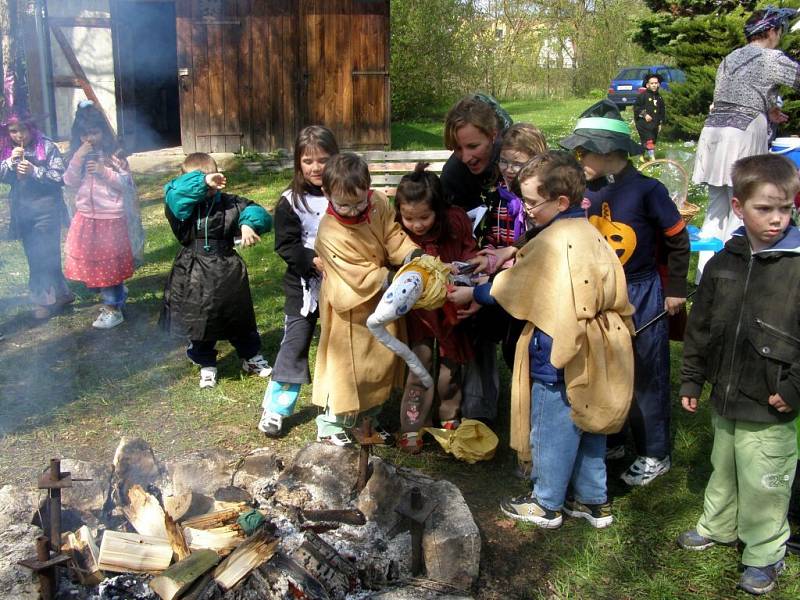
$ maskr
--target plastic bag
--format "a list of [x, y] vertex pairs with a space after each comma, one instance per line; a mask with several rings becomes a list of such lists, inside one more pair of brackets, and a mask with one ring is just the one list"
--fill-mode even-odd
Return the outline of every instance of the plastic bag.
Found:
[[499, 440], [496, 434], [486, 425], [480, 421], [469, 419], [464, 419], [456, 430], [448, 430], [429, 427], [422, 430], [431, 434], [447, 453], [452, 454], [460, 460], [473, 464], [478, 461], [489, 460], [494, 456]]

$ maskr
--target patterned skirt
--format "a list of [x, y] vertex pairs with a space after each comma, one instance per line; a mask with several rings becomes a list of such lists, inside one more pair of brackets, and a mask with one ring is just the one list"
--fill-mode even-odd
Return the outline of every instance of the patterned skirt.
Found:
[[127, 231], [127, 225], [124, 218], [94, 219], [77, 212], [74, 217], [66, 237], [64, 272], [68, 279], [83, 282], [88, 288], [101, 288], [114, 286], [131, 277], [134, 270], [134, 263]]

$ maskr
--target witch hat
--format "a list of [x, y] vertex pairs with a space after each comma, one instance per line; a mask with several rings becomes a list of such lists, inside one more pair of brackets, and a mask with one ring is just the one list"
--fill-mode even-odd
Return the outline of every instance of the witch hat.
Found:
[[616, 151], [621, 151], [631, 155], [637, 155], [642, 154], [643, 150], [642, 146], [632, 140], [630, 127], [627, 122], [623, 121], [618, 106], [609, 100], [604, 99], [591, 106], [581, 114], [572, 134], [558, 143], [567, 150], [575, 150], [580, 147], [587, 151], [598, 154], [606, 154]]

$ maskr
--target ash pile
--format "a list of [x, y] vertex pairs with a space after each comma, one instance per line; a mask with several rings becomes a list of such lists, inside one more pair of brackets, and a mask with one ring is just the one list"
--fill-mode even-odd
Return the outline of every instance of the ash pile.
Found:
[[[51, 497], [41, 500], [38, 492], [5, 485], [0, 491], [0, 597], [87, 600], [161, 600], [349, 599], [375, 598], [388, 599], [466, 598], [477, 580], [481, 543], [478, 529], [460, 491], [451, 482], [434, 480], [417, 471], [398, 468], [372, 454], [366, 462], [362, 451], [314, 443], [304, 447], [286, 466], [268, 449], [259, 449], [242, 458], [217, 451], [194, 453], [179, 460], [161, 463], [143, 439], [122, 440], [110, 465], [61, 460], [60, 484], [45, 473], [40, 483]], [[46, 542], [58, 535], [61, 545]], [[60, 506], [51, 510], [56, 495]]]

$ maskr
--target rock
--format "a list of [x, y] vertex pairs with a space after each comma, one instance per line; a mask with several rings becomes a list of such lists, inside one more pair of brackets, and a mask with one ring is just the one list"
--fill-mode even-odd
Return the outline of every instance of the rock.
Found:
[[472, 600], [471, 596], [448, 594], [426, 589], [418, 586], [407, 585], [401, 587], [393, 588], [370, 596], [370, 600]]
[[204, 451], [198, 451], [176, 460], [167, 463], [166, 469], [172, 483], [171, 493], [176, 495], [189, 491], [213, 497], [215, 490], [231, 485], [236, 458], [234, 454], [214, 449]]
[[222, 502], [243, 502], [248, 503], [252, 502], [252, 497], [250, 493], [240, 487], [234, 486], [225, 486], [215, 491], [214, 496], [214, 500]]
[[[23, 520], [3, 526], [0, 530], [0, 598], [19, 600], [39, 600], [39, 589], [38, 580], [32, 576], [32, 571], [17, 564], [20, 560], [36, 558], [35, 538], [41, 534], [41, 530], [29, 524], [31, 513], [27, 512]], [[1, 518], [6, 519], [9, 515], [3, 514]], [[1, 491], [13, 486], [4, 486]]]
[[400, 518], [394, 509], [410, 487], [405, 478], [398, 476], [397, 468], [377, 457], [372, 457], [370, 462], [372, 469], [372, 475], [357, 499], [357, 505], [369, 521], [375, 521], [377, 525], [388, 531]]
[[460, 491], [455, 485], [447, 481], [439, 481], [422, 492], [434, 494], [440, 503], [428, 519], [423, 536], [423, 550], [426, 572], [430, 579], [448, 584], [460, 589], [470, 589], [477, 579], [479, 571], [481, 544], [480, 532]]
[[232, 482], [234, 486], [246, 489], [254, 497], [260, 495], [263, 490], [275, 482], [284, 467], [283, 463], [269, 448], [258, 448], [242, 458], [236, 468]]
[[69, 472], [73, 479], [87, 479], [91, 481], [73, 481], [73, 488], [65, 488], [62, 492], [62, 504], [82, 512], [91, 513], [98, 517], [109, 498], [112, 471], [109, 466], [96, 464], [83, 461], [68, 459], [62, 459], [61, 464], [62, 471]]
[[140, 438], [127, 439], [123, 437], [116, 450], [113, 461], [113, 474], [111, 479], [112, 499], [115, 504], [127, 504], [127, 490], [134, 484], [140, 485], [146, 490], [160, 480], [163, 474], [163, 468], [157, 460], [152, 449], [148, 443]]
[[38, 490], [8, 485], [0, 487], [0, 531], [6, 530], [13, 524], [30, 523], [38, 504], [39, 498]]
[[98, 585], [98, 600], [159, 600], [159, 596], [149, 588], [148, 583], [150, 576], [125, 573], [105, 580]]
[[[344, 508], [350, 505], [358, 475], [358, 450], [319, 443], [313, 443], [300, 450], [291, 463], [278, 478], [276, 485], [276, 499], [286, 496], [286, 492], [294, 494], [301, 490], [306, 492], [310, 499], [302, 504], [293, 504], [301, 508]], [[300, 497], [306, 496], [301, 493]]]

